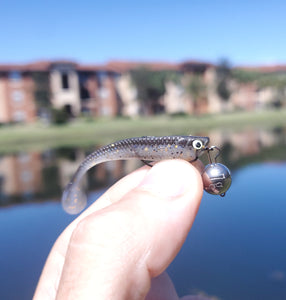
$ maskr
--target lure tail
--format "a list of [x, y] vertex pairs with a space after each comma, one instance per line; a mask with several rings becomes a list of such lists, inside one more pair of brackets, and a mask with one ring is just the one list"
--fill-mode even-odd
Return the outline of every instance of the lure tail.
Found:
[[87, 203], [87, 198], [85, 194], [81, 189], [80, 181], [87, 171], [99, 163], [104, 162], [108, 160], [113, 160], [103, 153], [102, 149], [100, 149], [87, 156], [81, 164], [69, 183], [66, 187], [63, 193], [61, 203], [62, 201], [62, 206], [65, 211], [70, 214], [77, 214], [81, 212], [85, 207]]
[[67, 213], [72, 214], [77, 214], [81, 212], [85, 207], [87, 203], [87, 198], [84, 192], [80, 189], [78, 185], [74, 185], [73, 183], [70, 183], [65, 189], [62, 196], [62, 204], [63, 208]]
[[68, 213], [71, 214], [77, 214], [81, 212], [85, 207], [87, 203], [87, 198], [84, 192], [81, 190], [80, 185], [80, 181], [83, 176], [89, 168], [85, 165], [81, 165], [76, 172], [70, 182], [66, 187], [63, 193], [61, 201], [63, 209]]

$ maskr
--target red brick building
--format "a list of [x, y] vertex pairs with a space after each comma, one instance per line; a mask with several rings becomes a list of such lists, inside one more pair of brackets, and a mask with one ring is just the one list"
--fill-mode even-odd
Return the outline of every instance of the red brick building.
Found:
[[34, 83], [28, 71], [22, 66], [17, 65], [13, 66], [0, 66], [0, 123], [19, 122], [31, 122], [35, 121], [36, 115], [36, 105], [34, 95]]
[[[73, 116], [77, 116], [82, 112], [88, 112], [94, 116], [116, 116], [120, 110], [120, 102], [115, 85], [115, 81], [119, 73], [113, 70], [107, 66], [103, 67], [95, 66], [84, 66], [68, 61], [55, 61], [51, 62], [37, 62], [32, 64], [20, 65], [0, 65], [0, 123], [21, 122], [29, 123], [36, 120], [41, 104], [37, 96], [44, 92], [48, 92], [49, 102], [52, 107], [59, 109], [64, 109]], [[40, 74], [46, 74], [46, 83], [40, 82], [39, 79], [44, 77]], [[43, 92], [43, 86], [49, 87]]]
[[[158, 100], [163, 107], [164, 111], [169, 114], [181, 112], [191, 114], [195, 112], [194, 105], [195, 101], [194, 97], [186, 92], [184, 81], [190, 80], [194, 74], [198, 75], [205, 86], [205, 95], [200, 99], [198, 113], [219, 113], [223, 111], [230, 111], [238, 108], [248, 110], [267, 105], [275, 98], [275, 89], [271, 88], [258, 90], [255, 84], [243, 84], [233, 81], [231, 95], [227, 103], [221, 100], [216, 90], [216, 66], [205, 62], [193, 61], [188, 61], [178, 64], [156, 62], [158, 63], [118, 61], [110, 62], [104, 65], [84, 65], [69, 61], [45, 61], [28, 64], [0, 65], [0, 123], [23, 122], [34, 122], [42, 113], [41, 108], [46, 105], [53, 108], [66, 110], [70, 115], [75, 117], [83, 113], [96, 117], [101, 116], [108, 116], [112, 117], [121, 114], [128, 116], [135, 116], [140, 113], [139, 102], [136, 89], [132, 83], [130, 71], [142, 66], [153, 71], [169, 71], [176, 72], [181, 75], [179, 83], [165, 82], [166, 90], [165, 95]], [[286, 66], [253, 68], [257, 71], [267, 73], [272, 72], [285, 72]]]

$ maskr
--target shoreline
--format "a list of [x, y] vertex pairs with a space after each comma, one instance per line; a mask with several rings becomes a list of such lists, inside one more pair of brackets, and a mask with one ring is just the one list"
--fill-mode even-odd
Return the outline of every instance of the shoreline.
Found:
[[274, 110], [255, 112], [242, 112], [228, 113], [216, 115], [188, 116], [189, 115], [177, 116], [162, 115], [147, 117], [139, 117], [135, 119], [120, 117], [112, 119], [99, 118], [94, 120], [81, 118], [67, 124], [45, 126], [39, 122], [32, 124], [19, 124], [0, 127], [0, 153], [9, 153], [32, 150], [40, 150], [57, 147], [86, 147], [98, 144], [107, 144], [116, 140], [123, 138], [135, 136], [154, 135], [197, 135], [201, 135], [205, 132], [211, 129], [231, 129], [237, 131], [249, 127], [259, 127], [263, 128], [280, 127], [286, 126], [286, 109], [281, 110]]

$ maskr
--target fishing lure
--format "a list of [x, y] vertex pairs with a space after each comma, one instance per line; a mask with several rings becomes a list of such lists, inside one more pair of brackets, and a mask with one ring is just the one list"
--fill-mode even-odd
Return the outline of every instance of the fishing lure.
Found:
[[[88, 155], [78, 168], [63, 193], [62, 200], [62, 204], [65, 211], [72, 214], [79, 213], [86, 205], [86, 197], [80, 188], [80, 183], [81, 179], [89, 169], [100, 163], [113, 160], [141, 159], [146, 164], [150, 166], [152, 162], [169, 159], [181, 159], [192, 162], [198, 159], [205, 151], [209, 152], [216, 149], [220, 150], [215, 146], [208, 148], [209, 138], [198, 136], [186, 136], [178, 135], [176, 136], [164, 136], [160, 137], [152, 136], [147, 136], [130, 138], [118, 141], [101, 148]], [[231, 180], [230, 172], [224, 165], [216, 163], [216, 159], [219, 154], [218, 153], [213, 164], [209, 154], [209, 159], [212, 167], [212, 171], [217, 170], [219, 173], [223, 171], [224, 173], [223, 177], [219, 177], [215, 172], [210, 172], [210, 169], [205, 169], [203, 176], [206, 191], [213, 194], [219, 194], [224, 195], [230, 184], [225, 185], [226, 178]], [[216, 176], [214, 181], [214, 176]]]

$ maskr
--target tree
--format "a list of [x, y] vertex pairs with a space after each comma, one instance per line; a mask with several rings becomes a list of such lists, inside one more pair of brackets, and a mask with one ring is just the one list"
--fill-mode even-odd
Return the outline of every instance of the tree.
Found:
[[217, 93], [223, 101], [227, 102], [229, 100], [231, 93], [231, 91], [229, 87], [229, 79], [230, 81], [232, 75], [231, 70], [231, 68], [229, 62], [225, 59], [223, 59], [218, 65], [216, 69], [217, 77], [217, 88], [216, 86]]
[[49, 76], [48, 72], [34, 72], [31, 74], [34, 82], [34, 87], [35, 85], [34, 91], [35, 103], [36, 101], [38, 115], [42, 116], [47, 114], [50, 112], [51, 108], [50, 97]]
[[155, 114], [160, 113], [164, 111], [164, 107], [160, 101], [161, 97], [164, 95], [166, 91], [165, 86], [165, 82], [170, 78], [175, 78], [173, 72], [163, 71], [153, 71], [145, 67], [141, 67], [130, 71], [131, 79], [137, 90], [137, 96], [141, 103], [141, 111], [145, 114]]
[[275, 90], [273, 98], [271, 103], [274, 107], [279, 108], [286, 105], [286, 74], [283, 72], [265, 72], [249, 70], [239, 69], [234, 69], [232, 72], [232, 77], [238, 82], [243, 84], [246, 83], [252, 83], [257, 85], [257, 89], [271, 88]]
[[233, 68], [231, 74], [233, 79], [236, 81], [240, 84], [244, 84], [257, 82], [261, 76], [262, 75], [258, 72], [256, 71], [246, 70], [237, 68]]
[[192, 74], [194, 75], [191, 75], [185, 86], [185, 89], [188, 94], [192, 97], [194, 108], [194, 112], [197, 116], [199, 114], [200, 102], [205, 99], [206, 95], [205, 96], [206, 90], [206, 86], [201, 76], [196, 74]]

